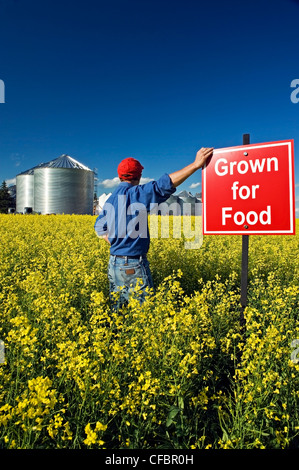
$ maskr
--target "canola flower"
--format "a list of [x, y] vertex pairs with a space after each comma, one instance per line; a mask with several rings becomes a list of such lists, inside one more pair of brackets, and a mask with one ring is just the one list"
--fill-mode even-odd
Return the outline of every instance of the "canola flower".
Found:
[[[201, 249], [186, 249], [186, 237], [178, 238], [171, 225], [180, 223], [179, 219], [169, 217], [170, 237], [152, 238], [149, 256], [156, 290], [141, 307], [138, 301], [138, 286], [128, 305], [119, 312], [111, 311], [108, 293], [107, 268], [109, 253], [107, 245], [98, 239], [93, 230], [94, 216], [70, 216], [0, 215], [0, 338], [5, 344], [5, 361], [0, 366], [0, 447], [5, 448], [276, 448], [298, 447], [299, 421], [298, 417], [299, 365], [291, 360], [291, 342], [299, 337], [298, 316], [299, 293], [298, 236], [250, 237], [248, 305], [245, 311], [246, 331], [242, 332], [239, 323], [241, 236], [204, 237]], [[152, 228], [157, 229], [156, 224], [159, 218], [152, 221]]]

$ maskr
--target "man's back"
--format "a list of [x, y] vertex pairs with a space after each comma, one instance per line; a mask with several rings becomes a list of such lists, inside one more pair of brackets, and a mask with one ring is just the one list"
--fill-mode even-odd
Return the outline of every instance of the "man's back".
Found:
[[148, 214], [151, 204], [160, 203], [166, 201], [175, 190], [168, 175], [164, 174], [160, 179], [141, 185], [133, 185], [126, 181], [121, 183], [112, 194], [105, 203], [102, 211], [98, 217], [95, 224], [95, 229], [99, 236], [103, 236], [106, 232], [111, 246], [110, 251], [111, 255], [133, 256], [146, 254], [148, 252], [150, 240], [148, 226]]
[[[175, 191], [177, 187], [196, 171], [201, 168], [213, 152], [213, 148], [203, 148], [197, 152], [194, 162], [183, 168], [169, 175], [165, 174], [157, 180], [139, 186], [139, 184], [144, 167], [135, 159], [130, 157], [121, 161], [117, 170], [121, 183], [106, 202], [102, 211], [95, 223], [95, 230], [98, 236], [106, 240], [110, 245], [110, 257], [108, 267], [109, 288], [112, 307], [117, 309], [129, 300], [129, 296], [139, 279], [141, 292], [140, 303], [144, 300], [150, 289], [154, 288], [153, 282], [148, 261], [146, 257], [150, 243], [148, 227], [148, 214], [152, 204], [159, 204], [167, 200]], [[120, 299], [116, 300], [114, 294], [118, 294]]]

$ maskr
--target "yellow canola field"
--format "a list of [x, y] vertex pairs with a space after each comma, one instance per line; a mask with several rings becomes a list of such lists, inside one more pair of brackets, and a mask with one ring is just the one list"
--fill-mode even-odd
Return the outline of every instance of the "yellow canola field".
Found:
[[34, 449], [39, 448], [180, 448], [184, 449], [221, 448], [279, 448], [298, 447], [299, 343], [298, 309], [299, 291], [299, 236], [251, 236], [249, 244], [249, 270], [248, 305], [245, 311], [246, 331], [240, 329], [240, 284], [241, 236], [205, 236], [201, 248], [186, 249], [186, 234], [177, 239], [171, 230], [169, 238], [153, 237], [149, 257], [156, 290], [141, 307], [133, 294], [128, 306], [117, 313], [110, 311], [107, 275], [109, 246], [96, 236], [93, 227], [96, 217], [63, 215], [49, 216], [0, 215], [0, 359], [0, 448]]

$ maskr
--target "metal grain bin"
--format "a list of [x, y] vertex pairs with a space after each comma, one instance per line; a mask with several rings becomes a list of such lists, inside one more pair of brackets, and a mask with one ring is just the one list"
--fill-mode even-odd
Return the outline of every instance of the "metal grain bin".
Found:
[[195, 206], [196, 198], [190, 193], [186, 191], [183, 191], [178, 194], [179, 199], [179, 203], [181, 207], [182, 215], [194, 215], [195, 211]]
[[170, 195], [170, 196], [166, 201], [169, 207], [170, 214], [175, 215], [181, 215], [181, 208], [179, 202], [179, 198], [175, 195]]
[[62, 156], [50, 162], [39, 167], [34, 170], [34, 210], [43, 214], [93, 214], [94, 176], [94, 172], [67, 155]]
[[24, 212], [24, 207], [33, 207], [34, 199], [34, 177], [33, 173], [34, 172], [30, 173], [25, 172], [16, 176], [16, 211], [22, 213]]

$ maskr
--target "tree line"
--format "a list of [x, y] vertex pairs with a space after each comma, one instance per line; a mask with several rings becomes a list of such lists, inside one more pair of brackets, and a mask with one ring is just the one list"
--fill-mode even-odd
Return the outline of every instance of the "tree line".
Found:
[[9, 193], [7, 185], [5, 181], [3, 181], [0, 187], [0, 213], [7, 213], [9, 208], [15, 208], [15, 204], [14, 200]]

